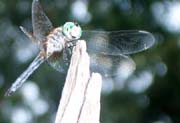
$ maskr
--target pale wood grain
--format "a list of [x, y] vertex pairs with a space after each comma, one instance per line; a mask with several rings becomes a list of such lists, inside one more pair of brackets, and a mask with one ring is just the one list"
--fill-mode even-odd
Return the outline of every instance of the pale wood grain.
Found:
[[100, 98], [102, 83], [102, 79], [100, 74], [96, 73], [92, 73], [92, 76], [89, 69], [90, 65], [90, 59], [86, 51], [86, 46], [85, 41], [78, 41], [77, 44], [73, 50], [73, 54], [71, 60], [70, 66], [68, 72], [60, 101], [60, 102], [56, 116], [55, 123], [99, 123], [100, 115]]

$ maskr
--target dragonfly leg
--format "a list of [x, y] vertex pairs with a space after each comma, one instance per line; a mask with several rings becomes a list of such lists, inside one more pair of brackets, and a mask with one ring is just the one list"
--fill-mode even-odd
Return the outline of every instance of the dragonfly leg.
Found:
[[72, 54], [73, 47], [76, 46], [76, 42], [78, 41], [74, 40], [72, 41], [70, 41], [65, 44], [65, 47], [63, 51], [63, 57], [62, 57], [64, 62], [68, 64], [69, 64], [70, 59]]
[[78, 41], [74, 40], [72, 41], [67, 42], [65, 47], [67, 48], [71, 48], [75, 46], [76, 46], [76, 42]]
[[27, 37], [32, 41], [36, 43], [38, 43], [38, 42], [35, 38], [31, 32], [27, 31], [27, 29], [23, 28], [25, 27], [20, 26], [21, 31], [24, 32]]
[[72, 53], [72, 49], [68, 48], [67, 48], [63, 50], [63, 59], [64, 61], [68, 61], [70, 56]]

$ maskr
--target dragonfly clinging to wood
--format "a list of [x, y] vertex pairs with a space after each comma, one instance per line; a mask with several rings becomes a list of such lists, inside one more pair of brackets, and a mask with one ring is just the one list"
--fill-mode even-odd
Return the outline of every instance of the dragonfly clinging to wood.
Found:
[[22, 86], [22, 85], [26, 80], [42, 63], [46, 61], [54, 68], [60, 72], [64, 72], [67, 60], [67, 54], [69, 47], [73, 46], [73, 43], [77, 41], [78, 39], [82, 39], [86, 41], [87, 46], [87, 50], [90, 55], [91, 63], [92, 70], [99, 72], [104, 76], [109, 76], [119, 74], [113, 71], [113, 69], [118, 69], [118, 67], [123, 61], [133, 63], [133, 61], [127, 55], [139, 52], [147, 49], [154, 44], [155, 40], [152, 34], [148, 32], [144, 31], [135, 30], [123, 31], [111, 31], [107, 32], [103, 31], [82, 31], [78, 23], [74, 22], [67, 22], [62, 26], [55, 28], [53, 27], [51, 22], [44, 12], [38, 0], [33, 0], [32, 5], [32, 18], [33, 34], [25, 29], [26, 28], [20, 27], [21, 29], [30, 39], [38, 44], [40, 48], [40, 52], [34, 60], [30, 65], [15, 81], [6, 93], [6, 96], [9, 96]]

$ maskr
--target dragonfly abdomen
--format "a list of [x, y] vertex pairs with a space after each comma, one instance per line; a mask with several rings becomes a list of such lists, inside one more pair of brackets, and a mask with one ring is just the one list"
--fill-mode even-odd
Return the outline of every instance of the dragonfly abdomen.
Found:
[[19, 88], [20, 88], [30, 75], [46, 60], [40, 55], [42, 54], [39, 54], [30, 65], [16, 80], [8, 90], [5, 95], [8, 96], [9, 96], [13, 93]]

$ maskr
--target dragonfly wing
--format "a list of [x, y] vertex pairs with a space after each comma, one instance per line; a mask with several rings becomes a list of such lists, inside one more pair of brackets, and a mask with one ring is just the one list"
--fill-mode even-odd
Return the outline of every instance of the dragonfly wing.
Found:
[[53, 27], [51, 22], [44, 12], [40, 4], [39, 0], [33, 0], [32, 7], [32, 22], [33, 30], [33, 34], [38, 41], [42, 41], [53, 28]]
[[110, 32], [98, 31], [84, 31], [82, 34], [82, 39], [87, 41], [87, 48], [89, 52], [96, 53], [100, 53], [102, 52], [108, 54], [112, 54], [116, 55], [121, 54], [131, 54], [139, 52], [147, 49], [153, 45], [155, 41], [155, 40], [154, 36], [150, 33], [145, 31], [130, 30], [128, 31], [114, 31]]
[[8, 96], [9, 96], [15, 92], [18, 88], [20, 88], [30, 75], [46, 60], [43, 58], [39, 55], [38, 55], [26, 70], [20, 75], [12, 85], [7, 91], [5, 95]]
[[117, 55], [101, 54], [90, 54], [90, 61], [91, 65], [90, 65], [91, 67], [90, 68], [92, 72], [97, 72], [104, 76], [105, 77], [111, 77], [119, 75], [117, 76], [119, 76], [124, 72], [129, 72], [129, 73], [133, 71], [134, 71], [136, 65], [135, 64], [133, 60], [127, 56], [123, 55]]
[[56, 70], [61, 73], [66, 73], [68, 69], [68, 65], [69, 66], [72, 53], [72, 49], [68, 48], [65, 48], [62, 52], [58, 52], [53, 54], [48, 60], [48, 64]]

